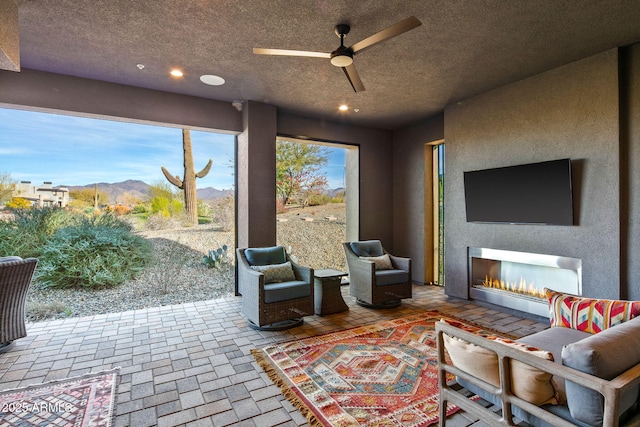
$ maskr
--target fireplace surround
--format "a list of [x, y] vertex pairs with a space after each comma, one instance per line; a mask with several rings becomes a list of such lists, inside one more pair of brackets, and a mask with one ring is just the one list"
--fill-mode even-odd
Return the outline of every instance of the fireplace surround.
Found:
[[547, 304], [543, 294], [543, 289], [547, 288], [576, 295], [582, 295], [582, 259], [552, 255], [531, 253], [485, 248], [478, 248], [468, 247], [468, 268], [469, 298], [544, 317], [549, 317]]

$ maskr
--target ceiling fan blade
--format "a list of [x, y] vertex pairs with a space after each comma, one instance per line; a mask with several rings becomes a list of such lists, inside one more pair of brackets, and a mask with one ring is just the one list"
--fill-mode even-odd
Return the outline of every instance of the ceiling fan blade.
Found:
[[253, 54], [268, 55], [293, 56], [326, 58], [328, 59], [332, 56], [330, 53], [307, 51], [293, 50], [279, 49], [257, 48], [253, 48]]
[[421, 22], [415, 16], [411, 16], [363, 40], [354, 44], [350, 47], [353, 51], [354, 54], [358, 53], [376, 44], [384, 41], [404, 33], [421, 25]]
[[366, 90], [356, 70], [355, 66], [353, 64], [342, 68], [346, 76], [349, 81], [355, 92], [360, 92]]

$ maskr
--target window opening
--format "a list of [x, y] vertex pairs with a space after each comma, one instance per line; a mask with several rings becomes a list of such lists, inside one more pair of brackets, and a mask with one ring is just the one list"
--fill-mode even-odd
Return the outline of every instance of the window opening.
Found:
[[[0, 233], [0, 255], [36, 256], [41, 260], [27, 302], [27, 316], [32, 321], [114, 312], [216, 298], [232, 294], [235, 238], [235, 197], [234, 190], [235, 136], [204, 129], [186, 128], [121, 120], [80, 117], [61, 112], [52, 113], [0, 108]], [[101, 256], [114, 256], [116, 249], [104, 254], [85, 255], [69, 253], [56, 259], [56, 250], [72, 251], [71, 247], [51, 238], [63, 239], [56, 231], [77, 223], [124, 224], [132, 229], [125, 239], [118, 230], [108, 229], [104, 237], [124, 244], [140, 237], [152, 248], [142, 264], [125, 271], [95, 271], [85, 279], [64, 278], [65, 271], [84, 271], [98, 264]], [[6, 233], [14, 233], [15, 229], [1, 226], [15, 219], [35, 218], [49, 206], [58, 208], [46, 221], [46, 230], [40, 241], [31, 234], [29, 239], [12, 238]], [[185, 192], [185, 169], [196, 175], [196, 223], [192, 225], [185, 213]], [[192, 155], [193, 167], [188, 170], [184, 165], [185, 153]], [[68, 285], [71, 291], [44, 285], [58, 282]], [[21, 242], [38, 242], [33, 245], [15, 246]], [[85, 231], [64, 229], [66, 234]], [[100, 246], [89, 244], [89, 248], [98, 251]], [[108, 213], [115, 219], [112, 223], [107, 222]], [[118, 265], [117, 260], [103, 264]], [[65, 265], [63, 260], [77, 265]], [[97, 262], [87, 262], [87, 257]]]
[[352, 205], [357, 199], [357, 186], [352, 184], [354, 171], [357, 177], [357, 147], [333, 143], [315, 141], [311, 142], [292, 138], [279, 137], [276, 142], [277, 244], [285, 247], [288, 251], [300, 264], [317, 269], [331, 268], [346, 272], [346, 263], [341, 242], [347, 241], [355, 228], [357, 234], [357, 223], [353, 224]]

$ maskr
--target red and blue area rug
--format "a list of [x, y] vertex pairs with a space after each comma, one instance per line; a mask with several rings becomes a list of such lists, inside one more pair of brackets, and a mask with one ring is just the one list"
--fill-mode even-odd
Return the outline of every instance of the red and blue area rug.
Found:
[[[438, 422], [439, 391], [438, 387], [437, 354], [434, 324], [442, 318], [451, 318], [436, 312], [426, 312], [421, 314], [377, 323], [369, 325], [269, 346], [252, 352], [256, 360], [274, 382], [279, 385], [287, 399], [305, 415], [312, 426], [387, 426], [424, 427]], [[447, 409], [447, 416], [459, 409], [451, 404]]]
[[0, 425], [8, 427], [44, 426], [87, 427], [110, 427], [113, 421], [118, 374], [118, 369], [88, 374], [78, 377], [59, 380], [17, 389], [8, 390], [0, 392]]

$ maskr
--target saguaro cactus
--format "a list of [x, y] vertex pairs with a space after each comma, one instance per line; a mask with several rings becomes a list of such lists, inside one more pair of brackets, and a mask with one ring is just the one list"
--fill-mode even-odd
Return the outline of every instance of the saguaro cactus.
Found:
[[194, 167], [191, 138], [189, 129], [182, 129], [183, 141], [183, 149], [184, 177], [181, 181], [180, 176], [172, 176], [164, 166], [161, 167], [162, 172], [170, 183], [184, 191], [185, 209], [189, 223], [193, 225], [197, 225], [197, 205], [196, 182], [196, 178], [202, 178], [206, 176], [210, 170], [213, 160], [210, 158], [207, 164], [199, 173], [194, 173]]

